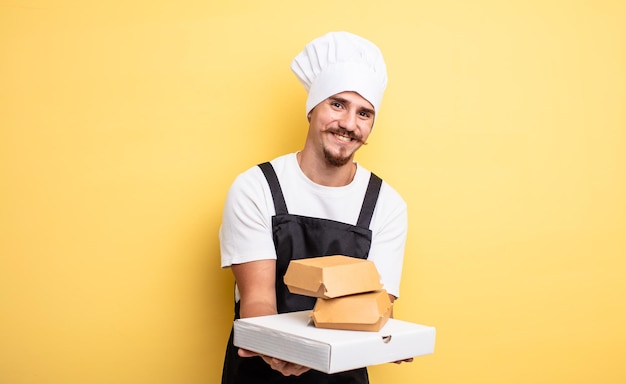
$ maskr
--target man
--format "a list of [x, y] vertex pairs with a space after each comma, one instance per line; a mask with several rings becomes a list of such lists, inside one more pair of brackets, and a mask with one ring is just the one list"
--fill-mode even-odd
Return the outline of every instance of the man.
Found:
[[[372, 43], [358, 36], [345, 32], [334, 32], [315, 39], [293, 60], [291, 68], [308, 92], [306, 107], [309, 130], [302, 150], [253, 167], [237, 177], [228, 193], [220, 234], [222, 266], [231, 268], [235, 278], [235, 317], [241, 318], [312, 309], [316, 299], [289, 293], [283, 282], [283, 277], [290, 260], [338, 254], [372, 260], [380, 273], [382, 282], [392, 301], [398, 297], [407, 227], [407, 213], [405, 201], [387, 184], [353, 160], [356, 151], [365, 144], [372, 130], [387, 82], [386, 67], [380, 50]], [[273, 383], [369, 383], [366, 368], [329, 375], [294, 364], [233, 347], [231, 334], [224, 364], [222, 384]]]

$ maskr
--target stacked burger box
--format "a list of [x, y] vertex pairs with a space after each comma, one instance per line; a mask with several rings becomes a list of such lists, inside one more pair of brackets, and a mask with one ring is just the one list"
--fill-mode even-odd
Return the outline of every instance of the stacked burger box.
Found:
[[290, 292], [317, 298], [313, 310], [300, 311], [237, 319], [234, 323], [233, 344], [237, 347], [304, 366], [327, 373], [334, 373], [434, 353], [435, 328], [391, 318], [392, 304], [387, 293], [382, 287], [379, 274], [373, 262], [340, 255], [335, 255], [291, 261], [285, 274], [284, 281]]
[[291, 293], [309, 296], [317, 298], [314, 308], [311, 312], [311, 317], [315, 326], [319, 328], [365, 331], [379, 331], [390, 318], [393, 306], [386, 291], [380, 283], [380, 276], [374, 263], [370, 261], [341, 255], [332, 255], [291, 261], [284, 277], [284, 282]]

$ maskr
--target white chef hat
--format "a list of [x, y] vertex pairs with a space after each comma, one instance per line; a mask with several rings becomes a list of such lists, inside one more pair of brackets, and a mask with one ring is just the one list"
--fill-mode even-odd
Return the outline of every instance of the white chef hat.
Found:
[[373, 105], [375, 112], [378, 112], [387, 83], [386, 66], [381, 52], [378, 47], [371, 42], [359, 36], [346, 32], [331, 32], [315, 39], [306, 45], [303, 51], [295, 57], [291, 64], [291, 68], [307, 91], [306, 111], [307, 115], [318, 103], [335, 94], [346, 91], [353, 91], [359, 94]]

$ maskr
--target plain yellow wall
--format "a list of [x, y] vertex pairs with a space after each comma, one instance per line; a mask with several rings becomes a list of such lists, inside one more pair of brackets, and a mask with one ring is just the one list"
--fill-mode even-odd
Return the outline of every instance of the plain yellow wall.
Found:
[[78, 383], [217, 383], [232, 316], [232, 279], [230, 271], [220, 269], [217, 233], [225, 194], [234, 177], [249, 166], [301, 147], [306, 129], [303, 90], [288, 68], [291, 60], [309, 40], [331, 30], [349, 30], [374, 40], [386, 54], [390, 83], [370, 144], [359, 153], [358, 160], [393, 184], [409, 204], [410, 223], [401, 299], [397, 303], [395, 317], [438, 327], [436, 353], [402, 365], [385, 364], [371, 369], [372, 383], [626, 383], [626, 137], [626, 1], [320, 1], [308, 4], [290, 1], [163, 1], [5, 0], [0, 7], [0, 384]]

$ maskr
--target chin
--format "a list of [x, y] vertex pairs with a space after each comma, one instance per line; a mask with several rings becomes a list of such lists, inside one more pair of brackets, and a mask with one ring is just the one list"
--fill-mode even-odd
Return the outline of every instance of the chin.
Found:
[[339, 156], [331, 154], [328, 150], [324, 150], [324, 155], [327, 162], [329, 164], [336, 167], [340, 167], [345, 165], [349, 163], [352, 159], [352, 156]]

